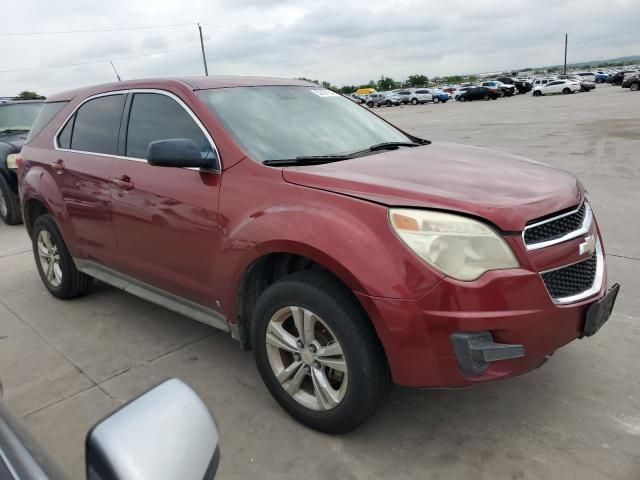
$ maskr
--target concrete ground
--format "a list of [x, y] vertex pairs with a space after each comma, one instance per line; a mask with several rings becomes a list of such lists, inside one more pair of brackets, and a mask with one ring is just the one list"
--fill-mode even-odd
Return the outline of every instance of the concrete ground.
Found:
[[192, 385], [212, 408], [221, 431], [220, 479], [373, 479], [377, 478], [444, 479], [640, 479], [640, 250], [640, 108], [640, 95], [614, 87], [600, 87], [592, 93], [534, 99], [529, 95], [494, 101], [385, 108], [374, 110], [412, 133], [435, 140], [472, 144], [529, 156], [575, 173], [583, 180], [603, 231], [609, 262], [610, 280], [623, 286], [613, 317], [594, 338], [576, 341], [557, 352], [547, 364], [526, 376], [469, 390], [451, 391], [423, 391], [395, 388], [387, 405], [369, 423], [351, 434], [334, 438], [308, 430], [289, 418], [271, 398], [256, 372], [251, 354], [240, 352], [238, 344], [224, 334], [99, 283], [89, 296], [69, 302], [57, 301], [45, 291], [36, 272], [24, 228], [0, 226], [0, 373], [7, 401], [72, 478], [83, 478], [83, 437], [92, 424], [121, 403], [167, 377], [178, 376]]

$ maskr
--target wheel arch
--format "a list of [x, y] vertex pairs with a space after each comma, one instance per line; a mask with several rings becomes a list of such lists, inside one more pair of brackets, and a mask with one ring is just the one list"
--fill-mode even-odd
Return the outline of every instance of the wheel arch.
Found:
[[[241, 343], [242, 348], [246, 350], [251, 349], [250, 339], [251, 319], [254, 306], [261, 293], [273, 283], [293, 273], [307, 269], [323, 271], [330, 275], [343, 285], [351, 292], [354, 301], [363, 311], [371, 321], [370, 316], [355, 294], [356, 292], [365, 293], [364, 287], [355, 276], [339, 262], [323, 252], [313, 247], [295, 242], [287, 242], [285, 246], [279, 242], [269, 245], [263, 245], [252, 258], [244, 263], [245, 267], [240, 271], [236, 284], [235, 313], [232, 318], [238, 322], [232, 328], [233, 333]], [[372, 321], [372, 325], [377, 333], [377, 329]]]

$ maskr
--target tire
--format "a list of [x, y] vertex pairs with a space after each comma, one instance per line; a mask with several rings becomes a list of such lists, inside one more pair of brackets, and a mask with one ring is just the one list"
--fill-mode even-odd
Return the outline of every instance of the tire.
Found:
[[538, 90], [537, 90], [533, 92], [533, 96], [538, 97], [542, 96], [542, 93]]
[[634, 82], [630, 84], [630, 90], [633, 91], [638, 91], [640, 88], [640, 83], [636, 82]]
[[434, 99], [433, 97], [433, 103], [436, 104], [440, 103], [440, 99], [439, 97], [435, 97]]
[[419, 103], [417, 99], [415, 98], [414, 97], [411, 101], [412, 106], [413, 105], [417, 105]]
[[386, 106], [388, 107], [392, 106], [392, 102], [389, 100], [388, 99], [385, 103]]
[[372, 102], [367, 102], [367, 106], [370, 108], [373, 108], [374, 107], [374, 103]]
[[[78, 271], [55, 222], [51, 215], [47, 214], [39, 217], [35, 220], [32, 232], [32, 246], [38, 272], [45, 286], [51, 294], [60, 299], [70, 299], [78, 297], [86, 293], [92, 285], [93, 278]], [[50, 246], [48, 250], [49, 261], [45, 261], [43, 247], [47, 247], [48, 242]], [[45, 264], [50, 264], [53, 259], [54, 265], [50, 270], [44, 271]], [[48, 237], [49, 242], [45, 241]]]
[[465, 102], [466, 100], [467, 99], [463, 96], [461, 96], [457, 97], [458, 100], [462, 102]]
[[0, 172], [0, 218], [6, 225], [17, 225], [22, 223], [22, 218], [19, 199], [17, 194], [13, 192], [4, 176]]
[[[349, 290], [327, 272], [307, 270], [292, 274], [274, 283], [263, 292], [255, 306], [251, 327], [253, 351], [258, 370], [266, 386], [282, 408], [298, 421], [318, 431], [336, 434], [348, 432], [358, 427], [374, 414], [387, 397], [391, 387], [391, 379], [384, 352], [372, 325]], [[322, 343], [322, 337], [335, 339], [340, 353], [331, 357], [334, 365], [345, 365], [346, 374], [308, 357], [334, 343]], [[303, 336], [297, 333], [292, 308], [298, 313], [298, 323], [305, 332], [303, 319], [315, 318], [311, 342], [305, 340], [306, 346], [300, 348]], [[316, 392], [327, 392], [326, 385], [330, 386], [333, 401], [326, 404]], [[277, 370], [285, 380], [281, 383], [275, 375]], [[289, 394], [283, 385], [295, 389], [295, 393]], [[322, 361], [330, 361], [327, 356], [316, 355]], [[326, 387], [320, 390], [314, 385], [322, 385]], [[280, 347], [286, 343], [287, 351]]]
[[483, 100], [487, 101], [491, 98], [490, 97], [489, 95], [484, 95]]
[[566, 95], [567, 94], [573, 93], [572, 92], [572, 91], [569, 87], [563, 89], [562, 93]]

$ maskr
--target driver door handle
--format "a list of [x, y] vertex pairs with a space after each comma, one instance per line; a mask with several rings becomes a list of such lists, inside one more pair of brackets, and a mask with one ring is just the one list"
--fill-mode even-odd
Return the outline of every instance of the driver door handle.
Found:
[[115, 178], [111, 181], [118, 186], [123, 190], [128, 191], [130, 191], [134, 189], [134, 184], [131, 180], [127, 175], [123, 175], [122, 177], [116, 178]]

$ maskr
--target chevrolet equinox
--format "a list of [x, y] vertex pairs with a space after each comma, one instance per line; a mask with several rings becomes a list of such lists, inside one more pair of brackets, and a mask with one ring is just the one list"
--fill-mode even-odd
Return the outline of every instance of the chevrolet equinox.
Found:
[[577, 338], [593, 335], [610, 316], [619, 286], [607, 289], [605, 254], [596, 220], [581, 183], [573, 175], [517, 156], [471, 147], [426, 141], [405, 132], [336, 93], [305, 81], [243, 77], [205, 77], [130, 81], [86, 88], [49, 97], [18, 161], [20, 197], [26, 227], [32, 239], [36, 266], [46, 288], [57, 298], [70, 299], [86, 293], [95, 278], [191, 318], [226, 331], [245, 349], [253, 349], [257, 367], [267, 388], [286, 411], [302, 423], [324, 432], [341, 433], [359, 426], [381, 406], [393, 383], [413, 387], [466, 387], [521, 374], [539, 367], [555, 350]]

